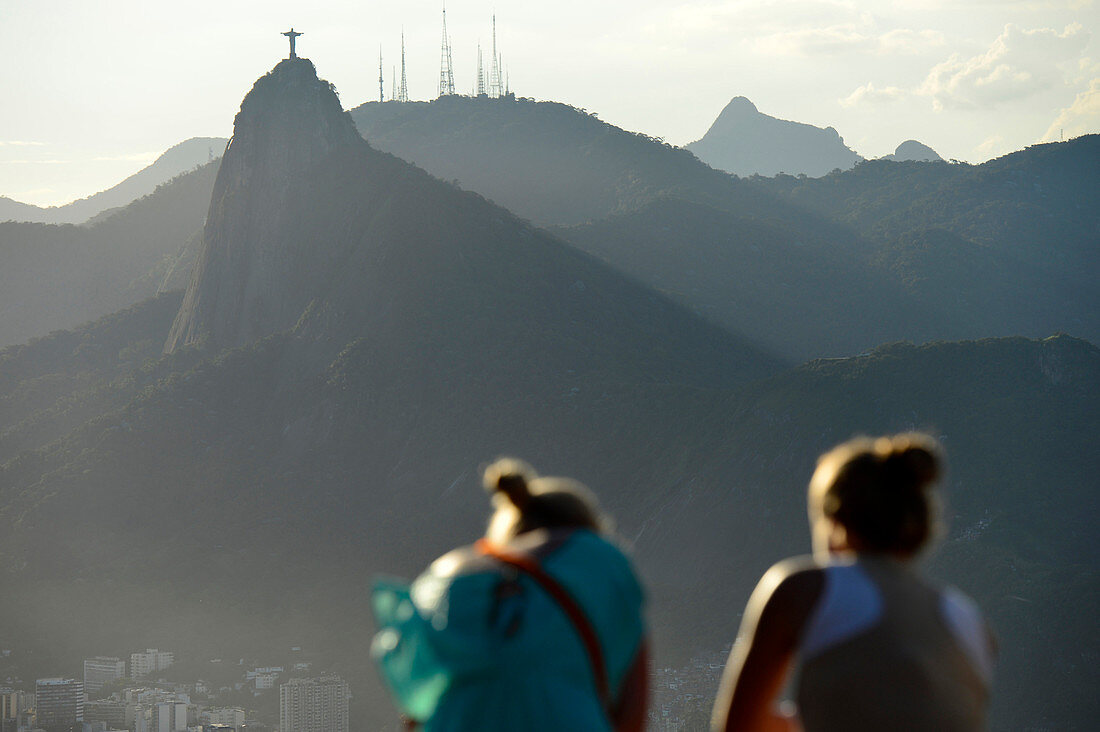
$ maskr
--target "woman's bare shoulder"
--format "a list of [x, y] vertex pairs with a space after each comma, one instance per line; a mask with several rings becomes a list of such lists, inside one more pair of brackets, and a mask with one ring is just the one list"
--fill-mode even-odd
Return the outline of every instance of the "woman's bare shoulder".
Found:
[[763, 576], [754, 592], [751, 602], [756, 605], [762, 619], [767, 618], [767, 622], [778, 622], [781, 627], [786, 627], [796, 632], [800, 630], [823, 592], [825, 581], [825, 570], [810, 555], [784, 559], [773, 566]]

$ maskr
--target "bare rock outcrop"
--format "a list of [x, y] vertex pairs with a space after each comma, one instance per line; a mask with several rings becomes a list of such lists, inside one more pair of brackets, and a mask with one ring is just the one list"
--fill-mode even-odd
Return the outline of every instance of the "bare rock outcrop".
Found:
[[234, 133], [221, 164], [211, 200], [200, 253], [182, 305], [165, 344], [165, 353], [190, 344], [205, 343], [216, 348], [240, 345], [294, 324], [302, 307], [282, 290], [308, 241], [288, 241], [281, 231], [287, 226], [286, 213], [295, 180], [344, 147], [364, 144], [329, 82], [319, 79], [310, 60], [290, 57], [254, 83], [234, 121]]

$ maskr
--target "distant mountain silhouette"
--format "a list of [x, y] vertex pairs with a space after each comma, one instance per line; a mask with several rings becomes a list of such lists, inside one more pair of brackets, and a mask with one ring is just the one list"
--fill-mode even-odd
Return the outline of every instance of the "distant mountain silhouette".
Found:
[[686, 151], [650, 137], [620, 129], [582, 110], [557, 103], [518, 99], [467, 98], [454, 96], [418, 103], [374, 102], [363, 104], [350, 112], [360, 132], [372, 145], [418, 165], [439, 178], [454, 181], [541, 225], [574, 225], [632, 211], [660, 198], [674, 196], [711, 204], [736, 213], [761, 218], [807, 220], [807, 213], [765, 192], [706, 165]]
[[[1080, 169], [1090, 155], [1044, 155], [1038, 147], [1018, 153], [1018, 180], [1005, 181], [996, 161], [976, 167], [869, 161], [837, 176], [806, 180], [790, 177], [735, 179], [655, 140], [619, 130], [575, 109], [549, 103], [455, 98], [420, 104], [370, 103], [351, 112], [363, 134], [396, 154], [409, 156], [440, 177], [454, 180], [540, 221], [572, 222], [597, 217], [585, 225], [554, 228], [555, 233], [727, 328], [790, 358], [851, 355], [885, 341], [973, 338], [1022, 334], [1033, 338], [1061, 330], [1100, 340], [1095, 321], [1095, 288], [1087, 289], [1094, 239], [1095, 181]], [[1033, 175], [1043, 191], [1058, 190], [1060, 195], [1037, 196], [1023, 181]]]
[[746, 97], [735, 97], [723, 110], [702, 139], [684, 146], [710, 166], [741, 176], [754, 175], [772, 176], [781, 173], [818, 177], [837, 169], [849, 169], [863, 158], [846, 146], [838, 133], [832, 127], [820, 128], [807, 124], [778, 119], [761, 113]]
[[885, 155], [882, 159], [899, 162], [904, 161], [929, 162], [939, 162], [943, 161], [936, 151], [929, 147], [915, 140], [907, 140], [899, 145], [893, 154]]
[[225, 138], [196, 137], [191, 138], [168, 149], [151, 164], [109, 189], [62, 206], [40, 207], [18, 202], [0, 196], [0, 222], [10, 220], [16, 221], [61, 224], [80, 224], [152, 193], [159, 186], [178, 176], [221, 156], [226, 142]]
[[847, 172], [812, 181], [786, 176], [758, 181], [759, 185], [853, 228], [873, 243], [875, 265], [898, 276], [905, 290], [942, 314], [958, 316], [962, 330], [956, 337], [1021, 334], [1031, 337], [1060, 330], [1100, 342], [1100, 290], [1095, 286], [1100, 267], [1100, 135], [1088, 135], [1062, 143], [1037, 145], [977, 166], [868, 161]]
[[195, 251], [186, 247], [188, 241], [201, 230], [218, 164], [214, 162], [159, 186], [156, 191], [85, 226], [8, 222], [0, 223], [0, 347], [44, 335], [55, 329], [69, 328], [134, 304], [163, 290], [184, 288]]

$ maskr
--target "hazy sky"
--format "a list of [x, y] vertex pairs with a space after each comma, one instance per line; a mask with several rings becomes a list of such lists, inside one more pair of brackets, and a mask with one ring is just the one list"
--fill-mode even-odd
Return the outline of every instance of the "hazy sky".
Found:
[[[698, 139], [732, 96], [747, 96], [767, 115], [836, 128], [849, 146], [868, 158], [890, 153], [903, 139], [920, 139], [945, 157], [977, 162], [1041, 141], [1100, 130], [1100, 0], [539, 0], [450, 0], [447, 11], [459, 92], [468, 93], [474, 84], [477, 43], [490, 44], [490, 15], [496, 9], [498, 46], [517, 95], [564, 102], [596, 112], [605, 121], [681, 144]], [[346, 109], [378, 97], [378, 52], [382, 45], [387, 98], [404, 26], [409, 90], [413, 99], [434, 98], [439, 81], [440, 2], [298, 1], [0, 0], [0, 40], [7, 58], [0, 68], [0, 195], [40, 205], [62, 203], [105, 189], [147, 164], [169, 146], [193, 136], [229, 136], [240, 101], [255, 80], [287, 54], [287, 40], [279, 34], [293, 25], [300, 32], [298, 53], [313, 60], [321, 77], [335, 83]]]

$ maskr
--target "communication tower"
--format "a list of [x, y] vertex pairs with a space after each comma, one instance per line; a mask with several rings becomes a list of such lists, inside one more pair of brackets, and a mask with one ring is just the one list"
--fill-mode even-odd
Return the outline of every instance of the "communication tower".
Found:
[[483, 64], [482, 50], [479, 42], [478, 46], [477, 61], [477, 67], [475, 87], [475, 96], [480, 97], [486, 95], [485, 79], [484, 75]]
[[495, 98], [503, 97], [501, 60], [497, 50], [496, 39], [496, 19], [495, 12], [492, 16], [492, 59], [489, 76], [488, 89], [488, 96]]
[[379, 56], [379, 74], [378, 78], [379, 88], [379, 102], [384, 102], [383, 74], [383, 63], [381, 46], [380, 45]]
[[397, 89], [396, 97], [399, 102], [409, 102], [407, 87], [405, 53], [405, 42], [403, 29], [402, 28], [401, 39], [401, 66], [400, 85]]
[[446, 21], [446, 12], [444, 3], [442, 14], [442, 35], [441, 64], [439, 86], [439, 96], [453, 95], [455, 92], [450, 38], [447, 32]]

